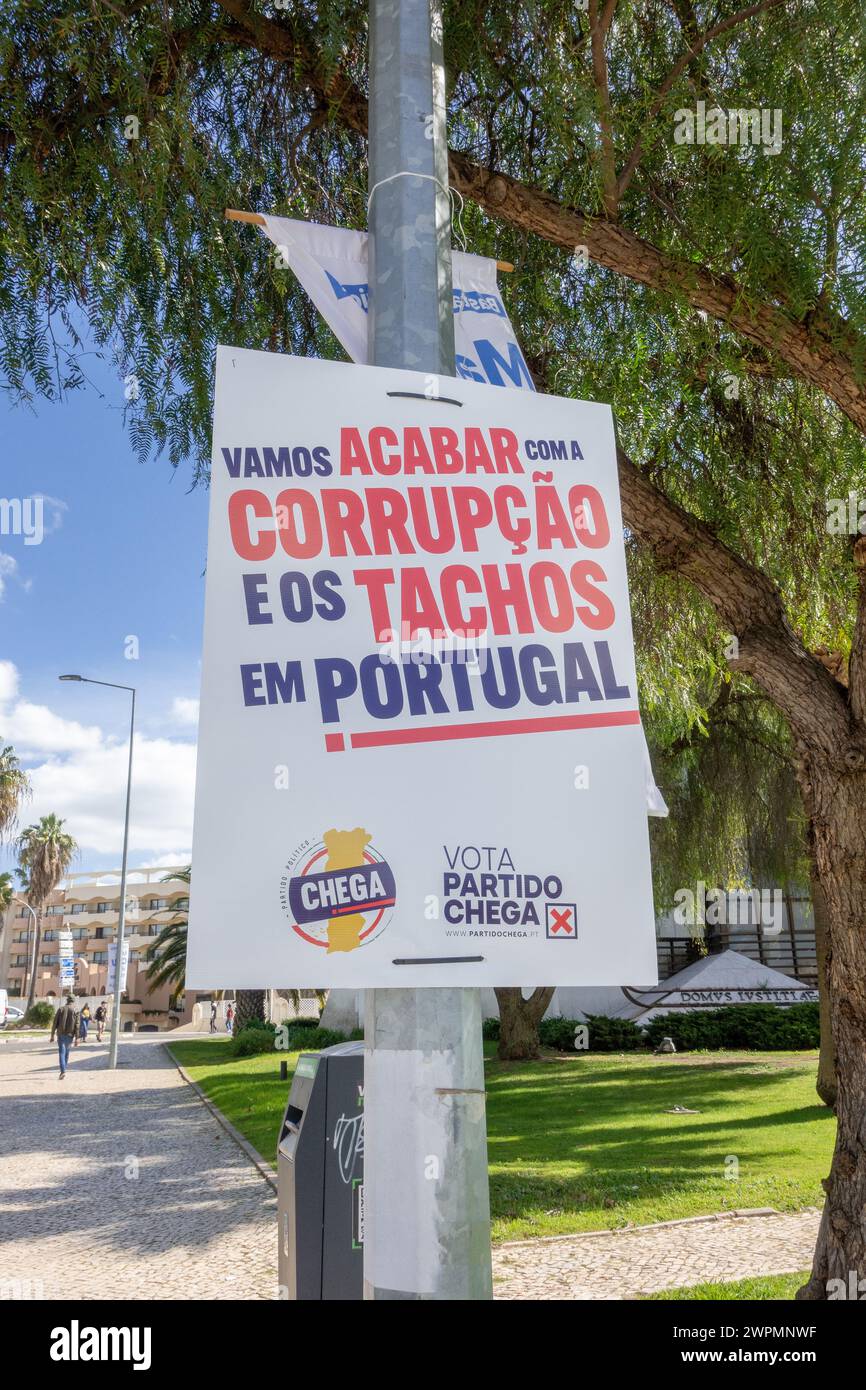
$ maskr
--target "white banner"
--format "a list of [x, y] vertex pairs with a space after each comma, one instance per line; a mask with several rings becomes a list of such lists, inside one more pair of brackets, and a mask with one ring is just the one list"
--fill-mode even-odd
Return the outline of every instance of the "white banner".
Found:
[[58, 948], [59, 974], [61, 987], [70, 987], [74, 984], [75, 974], [73, 937], [70, 929], [60, 929], [57, 934]]
[[656, 957], [646, 814], [643, 739], [638, 708], [612, 416], [607, 406], [442, 378], [439, 397], [426, 396], [424, 375], [222, 347], [218, 349], [187, 987], [363, 987], [654, 982]]
[[[111, 941], [108, 946], [107, 993], [111, 994], [115, 993], [115, 975], [117, 955], [117, 941]], [[126, 990], [129, 955], [129, 939], [125, 938], [122, 944], [120, 981], [119, 994]]]
[[[367, 338], [368, 286], [367, 233], [266, 215], [263, 230], [278, 247], [282, 264], [290, 267], [354, 363], [364, 364], [368, 361]], [[455, 251], [452, 255], [455, 342], [457, 373], [461, 378], [534, 391], [534, 385], [500, 294], [494, 259]]]

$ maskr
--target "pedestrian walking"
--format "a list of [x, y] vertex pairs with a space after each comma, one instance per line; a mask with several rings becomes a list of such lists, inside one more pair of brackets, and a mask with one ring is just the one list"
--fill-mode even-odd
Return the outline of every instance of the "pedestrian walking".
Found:
[[102, 1042], [107, 1015], [106, 1007], [104, 1003], [100, 1003], [97, 1008], [94, 1015], [97, 1031], [97, 1041]]
[[86, 1042], [88, 1030], [91, 1020], [91, 1012], [86, 1002], [82, 1009], [79, 1017], [80, 1033], [80, 1038], [82, 1042]]
[[233, 1007], [230, 1002], [226, 1010], [226, 1026], [227, 1032], [231, 1035], [233, 1031], [234, 1014]]
[[212, 1000], [210, 1014], [210, 1033], [213, 1034], [217, 1032], [217, 1002]]
[[57, 1036], [60, 1071], [60, 1079], [64, 1079], [68, 1064], [69, 1052], [76, 1038], [78, 1025], [78, 1018], [73, 1006], [74, 1002], [73, 996], [69, 993], [65, 1004], [56, 1011], [51, 1030], [51, 1042]]

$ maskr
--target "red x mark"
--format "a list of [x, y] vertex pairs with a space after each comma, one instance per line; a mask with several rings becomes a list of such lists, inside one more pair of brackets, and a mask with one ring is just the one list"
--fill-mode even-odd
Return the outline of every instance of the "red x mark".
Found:
[[573, 930], [573, 926], [571, 920], [571, 908], [558, 909], [551, 906], [552, 921], [551, 926], [551, 932], [554, 933], [561, 929], [571, 934]]

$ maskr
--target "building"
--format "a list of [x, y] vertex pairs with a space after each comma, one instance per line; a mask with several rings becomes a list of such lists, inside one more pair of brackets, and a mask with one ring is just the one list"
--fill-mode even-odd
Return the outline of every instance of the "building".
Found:
[[[51, 896], [43, 914], [41, 943], [36, 968], [36, 998], [57, 999], [60, 991], [58, 934], [63, 927], [71, 931], [73, 941], [76, 997], [97, 1000], [108, 991], [108, 947], [116, 938], [120, 892], [120, 870], [96, 873], [71, 873]], [[176, 866], [130, 870], [127, 880], [126, 934], [129, 945], [129, 961], [121, 1017], [123, 1031], [162, 1030], [191, 1021], [197, 996], [165, 986], [152, 990], [146, 977], [147, 955], [159, 934], [169, 923], [185, 921], [189, 906], [189, 884], [176, 876], [185, 866]], [[0, 936], [0, 981], [12, 997], [27, 995], [34, 942], [34, 920], [30, 909], [15, 901], [7, 911]]]

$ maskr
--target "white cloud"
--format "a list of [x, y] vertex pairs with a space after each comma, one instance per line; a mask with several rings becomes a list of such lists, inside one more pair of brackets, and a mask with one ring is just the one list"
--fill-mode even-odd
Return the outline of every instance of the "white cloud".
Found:
[[[56, 715], [50, 709], [17, 699], [19, 673], [11, 662], [0, 662], [0, 733], [27, 762], [34, 794], [25, 811], [28, 823], [52, 811], [63, 818], [82, 851], [77, 868], [86, 870], [88, 853], [115, 855], [120, 862], [127, 772], [127, 742], [109, 736], [97, 726], [85, 726]], [[192, 742], [150, 737], [138, 734], [134, 744], [130, 850], [140, 863], [164, 857], [167, 864], [189, 861], [189, 851], [175, 848], [191, 844], [196, 748]]]
[[191, 726], [197, 726], [199, 717], [199, 700], [185, 697], [174, 697], [171, 709], [171, 718], [174, 723]]
[[4, 597], [7, 579], [17, 575], [17, 561], [10, 555], [0, 552], [0, 602]]
[[37, 493], [33, 495], [42, 498], [43, 506], [43, 536], [47, 536], [59, 530], [63, 522], [63, 514], [68, 511], [68, 505], [64, 501], [45, 494]]
[[14, 698], [18, 694], [19, 683], [19, 677], [17, 669], [11, 661], [5, 660], [0, 660], [0, 708]]
[[4, 737], [15, 746], [19, 757], [37, 757], [44, 754], [69, 753], [98, 748], [105, 737], [97, 726], [86, 726], [53, 713], [47, 706], [37, 705], [21, 700], [6, 708], [0, 708]]

